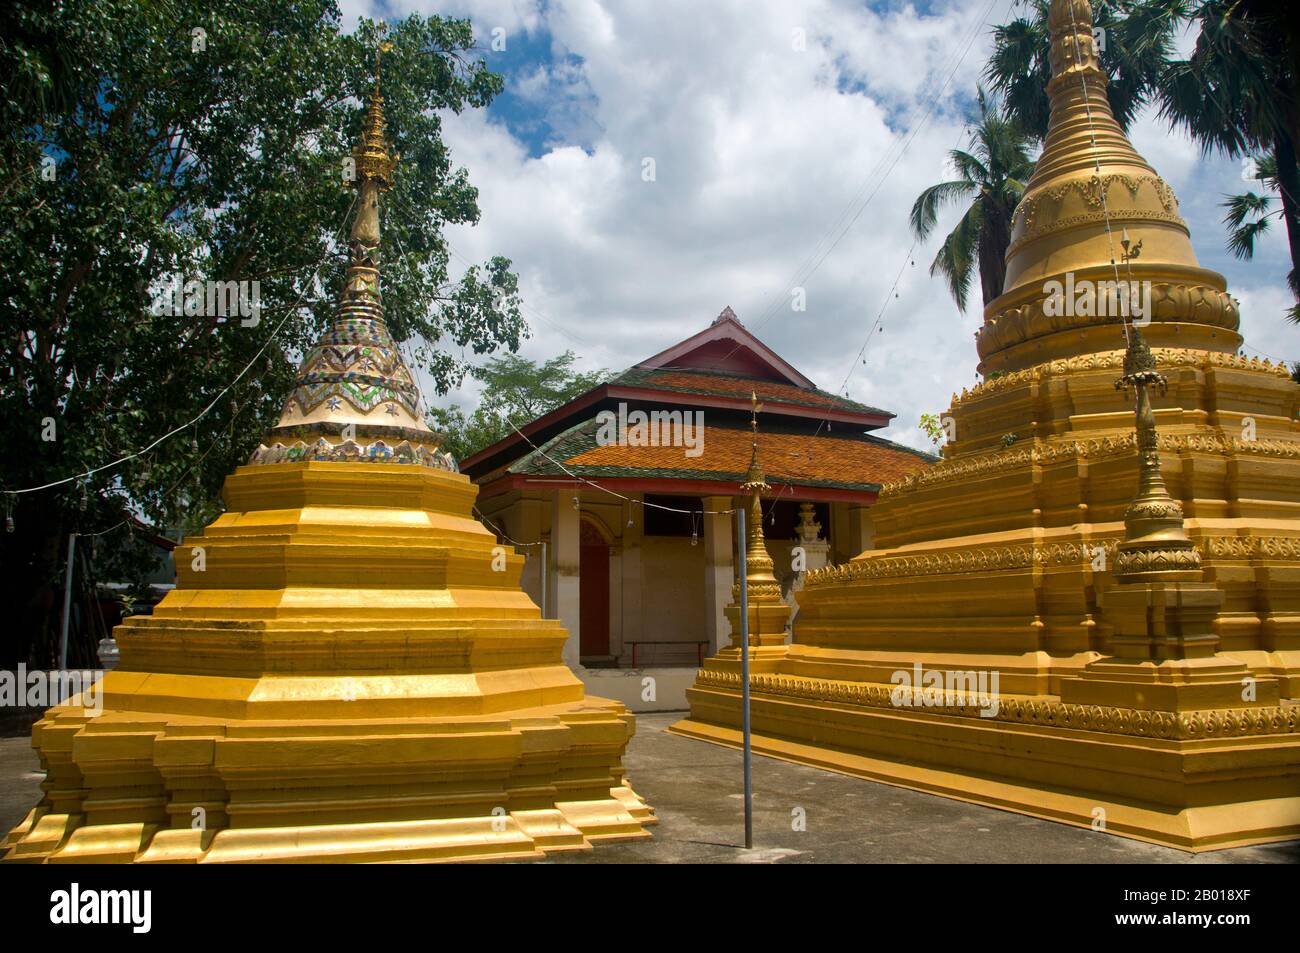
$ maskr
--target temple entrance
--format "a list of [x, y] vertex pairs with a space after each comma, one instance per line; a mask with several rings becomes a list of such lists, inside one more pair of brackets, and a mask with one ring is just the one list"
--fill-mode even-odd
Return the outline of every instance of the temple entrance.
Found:
[[610, 652], [610, 603], [609, 580], [610, 546], [596, 527], [584, 518], [580, 526], [580, 601], [579, 624], [580, 655], [582, 659], [608, 657]]

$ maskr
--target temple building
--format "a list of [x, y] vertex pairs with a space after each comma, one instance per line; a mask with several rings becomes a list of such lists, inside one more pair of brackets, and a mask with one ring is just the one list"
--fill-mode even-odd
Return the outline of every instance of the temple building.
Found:
[[[478, 510], [486, 524], [525, 553], [524, 586], [549, 617], [561, 619], [570, 635], [565, 659], [578, 670], [691, 667], [727, 644], [731, 629], [725, 614], [735, 580], [736, 542], [731, 514], [751, 457], [751, 397], [762, 403], [763, 426], [758, 438], [771, 490], [764, 503], [761, 525], [790, 616], [795, 614], [802, 572], [842, 563], [873, 544], [871, 510], [881, 487], [927, 468], [935, 458], [870, 434], [889, 423], [893, 414], [822, 390], [746, 329], [729, 307], [701, 331], [647, 359], [459, 463], [480, 487]], [[637, 700], [612, 691], [601, 681], [602, 690], [626, 702]], [[653, 707], [672, 707], [672, 699], [660, 695]]]
[[[1003, 295], [988, 303], [976, 342], [983, 383], [952, 398], [953, 435], [942, 461], [885, 486], [874, 509], [875, 543], [846, 563], [808, 574], [790, 644], [756, 648], [750, 679], [755, 750], [772, 756], [1192, 851], [1295, 838], [1300, 832], [1300, 391], [1284, 366], [1242, 356], [1238, 308], [1222, 276], [1199, 265], [1173, 190], [1132, 146], [1111, 113], [1088, 0], [1051, 0], [1051, 118], [1042, 153], [1014, 216]], [[742, 684], [734, 651], [709, 658], [689, 694], [691, 715], [672, 730], [729, 746], [740, 742]], [[1144, 314], [1096, 307], [1119, 282], [1138, 282], [1151, 307]], [[1057, 308], [1063, 287], [1093, 290], [1089, 308]]]

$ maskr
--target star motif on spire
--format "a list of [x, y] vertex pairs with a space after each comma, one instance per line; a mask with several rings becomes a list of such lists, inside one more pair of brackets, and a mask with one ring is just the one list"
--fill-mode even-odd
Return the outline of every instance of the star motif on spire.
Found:
[[398, 411], [395, 404], [390, 402], [386, 406], [386, 412], [391, 416], [398, 416]]
[[342, 401], [336, 396], [332, 396], [327, 401], [327, 408], [332, 411], [338, 409], [341, 405]]

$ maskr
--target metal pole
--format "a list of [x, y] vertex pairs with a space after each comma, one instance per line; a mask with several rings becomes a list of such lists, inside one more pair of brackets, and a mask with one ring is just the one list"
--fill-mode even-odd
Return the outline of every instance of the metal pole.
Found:
[[65, 575], [65, 586], [60, 645], [60, 670], [67, 670], [68, 644], [73, 568], [76, 534], [71, 532], [68, 539], [67, 560]]
[[547, 591], [549, 580], [547, 562], [547, 545], [545, 541], [541, 541], [541, 551], [540, 577], [541, 581], [541, 612], [542, 618], [547, 618]]
[[740, 584], [741, 658], [743, 760], [744, 809], [745, 845], [746, 850], [753, 848], [752, 799], [752, 772], [749, 663], [749, 631], [747, 585], [747, 567], [744, 562], [746, 553], [745, 511], [743, 505], [737, 509], [737, 523], [739, 539], [738, 551], [741, 559]]

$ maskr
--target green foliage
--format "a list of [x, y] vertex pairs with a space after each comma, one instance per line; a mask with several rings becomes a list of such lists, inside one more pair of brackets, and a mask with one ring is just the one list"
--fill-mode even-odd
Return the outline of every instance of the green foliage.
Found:
[[[1287, 277], [1293, 293], [1300, 299], [1300, 79], [1300, 24], [1292, 11], [1270, 0], [1209, 0], [1185, 5], [1197, 37], [1192, 52], [1185, 60], [1170, 60], [1160, 73], [1160, 112], [1175, 127], [1187, 131], [1207, 153], [1216, 152], [1230, 157], [1261, 156], [1266, 182], [1280, 194], [1280, 215], [1286, 227], [1292, 267]], [[1228, 206], [1229, 250], [1240, 259], [1252, 257], [1255, 239], [1267, 230], [1269, 203], [1253, 195], [1254, 201], [1231, 201]]]
[[945, 436], [944, 431], [940, 423], [938, 415], [932, 414], [924, 414], [920, 416], [919, 426], [932, 442], [933, 445], [939, 446]]
[[1001, 294], [1005, 277], [1005, 254], [1010, 242], [1012, 214], [1034, 169], [1029, 140], [1016, 123], [1004, 117], [980, 87], [978, 94], [978, 113], [970, 125], [970, 150], [954, 150], [948, 155], [960, 178], [936, 184], [924, 190], [914, 203], [909, 220], [916, 238], [925, 240], [934, 229], [941, 207], [973, 200], [953, 230], [946, 237], [930, 267], [930, 274], [943, 276], [959, 309], [965, 311], [973, 278], [978, 265], [984, 304]]
[[[1187, 0], [1119, 0], [1119, 2], [1093, 2], [1094, 27], [1105, 31], [1099, 51], [1101, 65], [1111, 79], [1106, 92], [1113, 112], [1121, 128], [1127, 129], [1142, 107], [1156, 98], [1160, 74], [1173, 51], [1178, 20], [1188, 6]], [[1039, 140], [1045, 138], [1051, 110], [1046, 88], [1051, 77], [1050, 38], [1047, 22], [1050, 0], [1028, 0], [1024, 14], [993, 30], [994, 47], [984, 73], [993, 91], [1002, 98], [1005, 113], [1030, 135]]]
[[[355, 194], [342, 177], [372, 79], [377, 38], [373, 23], [344, 35], [334, 0], [65, 0], [60, 4], [18, 0], [0, 12], [0, 182], [4, 182], [0, 252], [7, 278], [0, 302], [0, 438], [5, 449], [0, 488], [28, 487], [56, 480], [136, 452], [216, 402], [202, 421], [136, 460], [92, 475], [83, 511], [81, 486], [68, 485], [16, 498], [14, 534], [0, 534], [6, 581], [23, 610], [22, 632], [0, 647], [0, 657], [36, 658], [48, 633], [61, 536], [111, 527], [133, 506], [154, 526], [195, 528], [218, 511], [218, 486], [273, 422], [292, 381], [296, 357], [328, 322], [346, 263], [340, 236]], [[384, 205], [385, 304], [391, 329], [444, 392], [459, 383], [469, 366], [459, 355], [517, 346], [526, 332], [509, 263], [498, 257], [451, 281], [444, 226], [478, 220], [477, 194], [442, 142], [440, 112], [485, 106], [503, 83], [468, 53], [474, 40], [468, 22], [412, 16], [392, 26], [383, 71], [388, 133], [402, 159]], [[151, 314], [151, 286], [177, 273], [187, 279], [260, 281], [261, 323]], [[55, 421], [57, 440], [41, 440], [44, 419]], [[221, 392], [251, 360], [252, 368], [228, 393]], [[132, 575], [124, 564], [100, 575]]]
[[602, 370], [586, 373], [575, 372], [571, 368], [576, 356], [570, 351], [539, 364], [515, 354], [507, 354], [489, 359], [483, 366], [475, 368], [469, 373], [484, 384], [478, 407], [467, 417], [461, 407], [435, 408], [430, 413], [430, 424], [447, 436], [444, 446], [459, 461], [509, 435], [513, 429], [564, 404], [608, 379], [609, 372]]
[[[1236, 257], [1242, 260], [1250, 260], [1253, 256], [1256, 239], [1265, 234], [1271, 226], [1271, 218], [1281, 213], [1272, 209], [1274, 198], [1269, 195], [1248, 192], [1227, 197], [1220, 205], [1228, 211], [1223, 221], [1229, 227], [1228, 249]], [[1277, 192], [1277, 168], [1275, 159], [1272, 155], [1260, 157], [1256, 162], [1257, 176], [1265, 188]]]

